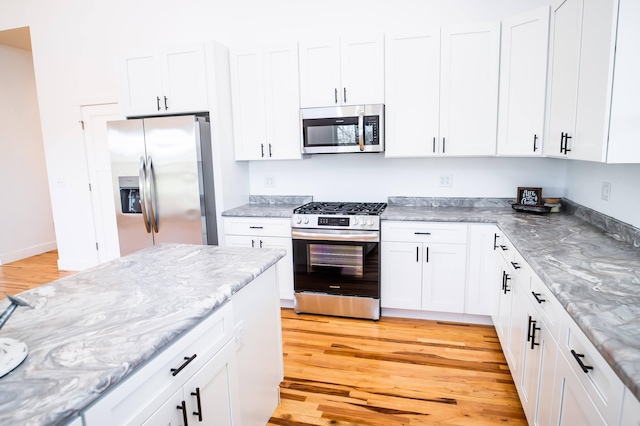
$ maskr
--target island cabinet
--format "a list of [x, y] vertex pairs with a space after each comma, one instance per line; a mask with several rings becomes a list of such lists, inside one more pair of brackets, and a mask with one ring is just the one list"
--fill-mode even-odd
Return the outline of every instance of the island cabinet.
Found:
[[623, 403], [623, 407], [621, 417], [620, 426], [640, 426], [640, 401], [628, 390], [630, 389], [625, 389], [625, 393]]
[[281, 300], [293, 300], [293, 252], [290, 220], [282, 218], [260, 218], [224, 217], [225, 245], [230, 246], [258, 248], [277, 248], [286, 250], [286, 256], [277, 263], [277, 278]]
[[163, 48], [157, 50], [147, 50], [132, 52], [122, 56], [118, 61], [120, 80], [120, 102], [127, 117], [157, 115], [169, 115], [208, 111], [207, 80], [207, 73], [205, 59], [204, 42]]
[[236, 160], [301, 159], [300, 137], [298, 63], [297, 43], [258, 46], [238, 46], [230, 50], [231, 93], [232, 97], [235, 155]]
[[636, 0], [556, 0], [552, 6], [549, 76], [547, 99], [547, 134], [544, 155], [556, 157], [614, 163], [640, 163], [640, 149], [636, 143], [640, 134], [640, 125], [636, 119], [640, 111], [637, 101], [640, 90], [637, 77], [640, 67], [637, 50], [637, 41], [640, 37], [640, 30], [637, 23], [640, 18], [640, 7]]
[[496, 155], [496, 133], [498, 106], [498, 91], [500, 36], [500, 23], [493, 22], [427, 29], [419, 33], [386, 34], [386, 84], [387, 144], [385, 152], [387, 157], [405, 157], [442, 155], [453, 156], [473, 156]]
[[497, 152], [498, 156], [541, 156], [543, 143], [548, 46], [549, 30], [549, 7], [544, 7], [502, 21], [500, 82], [499, 99]]
[[390, 308], [457, 313], [463, 313], [465, 308], [467, 229], [467, 224], [450, 223], [407, 222], [383, 221], [381, 229], [381, 271], [381, 307]]
[[237, 374], [235, 361], [236, 349], [234, 338], [235, 323], [232, 303], [228, 302], [136, 370], [128, 377], [110, 390], [82, 413], [85, 426], [106, 425], [179, 424], [198, 421], [201, 416], [206, 424], [230, 424], [233, 417], [240, 418]]
[[301, 107], [320, 107], [349, 105], [380, 104], [384, 103], [384, 34], [374, 34], [370, 35], [357, 35], [338, 38], [310, 39], [299, 41], [300, 101]]

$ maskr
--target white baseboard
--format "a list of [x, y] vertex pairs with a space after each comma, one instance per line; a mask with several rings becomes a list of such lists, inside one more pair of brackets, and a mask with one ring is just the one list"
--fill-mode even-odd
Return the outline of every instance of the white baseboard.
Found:
[[45, 243], [39, 244], [34, 246], [13, 251], [6, 253], [0, 255], [0, 265], [24, 259], [33, 256], [57, 249], [56, 241], [51, 241]]
[[427, 311], [410, 310], [386, 308], [382, 308], [382, 316], [405, 318], [430, 320], [451, 322], [468, 323], [473, 324], [494, 325], [490, 316], [455, 313], [451, 313]]
[[280, 304], [281, 308], [292, 308], [294, 307], [294, 303], [293, 300], [289, 299], [280, 299]]

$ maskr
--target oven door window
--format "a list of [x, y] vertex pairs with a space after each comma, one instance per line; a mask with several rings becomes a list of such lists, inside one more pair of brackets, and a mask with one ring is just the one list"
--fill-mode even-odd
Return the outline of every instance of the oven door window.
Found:
[[310, 273], [318, 272], [333, 275], [345, 275], [357, 277], [362, 277], [364, 270], [363, 260], [364, 260], [363, 252], [364, 246], [333, 245], [331, 244], [308, 244], [308, 254], [307, 271]]

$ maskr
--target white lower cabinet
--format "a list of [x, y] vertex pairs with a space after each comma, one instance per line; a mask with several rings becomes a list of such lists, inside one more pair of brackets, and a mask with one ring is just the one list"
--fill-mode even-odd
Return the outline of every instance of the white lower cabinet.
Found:
[[225, 217], [224, 221], [225, 227], [225, 246], [260, 248], [275, 248], [287, 250], [285, 257], [278, 262], [277, 267], [278, 272], [277, 279], [280, 291], [280, 299], [293, 300], [293, 253], [290, 220], [278, 218], [253, 218]]
[[463, 313], [464, 307], [466, 280], [466, 245], [467, 225], [419, 222], [396, 222], [390, 221], [382, 223], [381, 248], [381, 307], [388, 308], [423, 310], [440, 312]]
[[498, 228], [492, 224], [468, 224], [468, 248], [467, 261], [468, 259], [467, 288], [465, 294], [465, 313], [470, 314], [487, 316], [491, 315], [494, 308], [494, 294], [493, 290], [496, 277], [496, 265], [494, 252], [494, 248], [497, 238]]
[[621, 417], [620, 426], [640, 426], [640, 401], [633, 395], [629, 389], [625, 389], [625, 392]]

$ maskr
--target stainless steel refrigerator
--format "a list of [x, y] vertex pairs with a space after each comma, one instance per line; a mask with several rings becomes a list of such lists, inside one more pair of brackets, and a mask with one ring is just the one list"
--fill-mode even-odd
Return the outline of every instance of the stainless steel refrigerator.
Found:
[[210, 125], [206, 116], [186, 115], [182, 116], [160, 117], [107, 122], [107, 134], [110, 152], [120, 252], [122, 256], [161, 242], [204, 244], [218, 244], [213, 179]]

